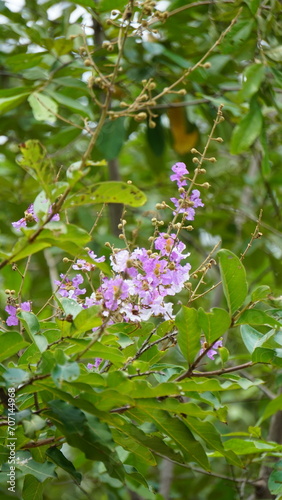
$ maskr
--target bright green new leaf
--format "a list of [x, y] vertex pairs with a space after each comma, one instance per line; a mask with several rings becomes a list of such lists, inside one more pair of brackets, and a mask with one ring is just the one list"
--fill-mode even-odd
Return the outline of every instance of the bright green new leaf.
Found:
[[226, 298], [229, 310], [231, 314], [235, 313], [243, 303], [247, 295], [248, 289], [246, 279], [246, 273], [243, 265], [239, 258], [232, 252], [226, 249], [221, 249], [218, 253], [219, 264], [223, 287], [224, 294]]
[[193, 308], [189, 308], [183, 305], [176, 317], [175, 322], [176, 326], [178, 330], [178, 334], [177, 338], [179, 347], [183, 355], [190, 365], [192, 364], [196, 355], [200, 349], [200, 340], [201, 330], [200, 326], [198, 322], [198, 317], [197, 310]]
[[54, 100], [44, 94], [35, 92], [28, 97], [28, 100], [33, 112], [34, 118], [38, 121], [47, 121], [53, 124], [57, 119], [58, 106]]
[[239, 154], [243, 152], [247, 151], [257, 138], [261, 131], [263, 123], [263, 119], [260, 107], [256, 101], [252, 100], [248, 114], [244, 117], [234, 129], [232, 134], [230, 150], [232, 154]]
[[205, 312], [203, 308], [199, 308], [198, 313], [198, 322], [200, 326], [205, 333], [206, 341], [210, 344], [223, 335], [229, 327], [231, 323], [231, 319], [227, 311], [223, 309], [217, 308], [212, 308], [210, 313]]

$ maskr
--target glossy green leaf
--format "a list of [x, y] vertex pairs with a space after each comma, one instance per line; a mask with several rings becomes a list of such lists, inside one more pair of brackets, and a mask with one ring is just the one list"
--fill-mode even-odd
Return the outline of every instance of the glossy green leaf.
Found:
[[260, 63], [254, 63], [246, 68], [243, 74], [243, 80], [242, 89], [239, 93], [239, 98], [242, 100], [247, 100], [253, 96], [260, 88], [260, 87], [265, 75], [265, 68], [264, 64]]
[[200, 349], [200, 337], [201, 331], [200, 326], [198, 322], [198, 317], [197, 310], [193, 308], [189, 308], [183, 305], [176, 317], [175, 322], [176, 326], [178, 330], [178, 334], [177, 338], [179, 347], [183, 355], [187, 360], [189, 364], [192, 364], [196, 355]]
[[217, 253], [218, 258], [224, 294], [226, 298], [229, 310], [231, 314], [235, 313], [243, 303], [247, 295], [248, 289], [246, 279], [246, 273], [243, 265], [239, 258], [229, 250], [223, 249]]
[[240, 122], [233, 131], [231, 141], [231, 145], [230, 149], [232, 154], [239, 154], [243, 152], [247, 151], [257, 138], [261, 131], [263, 123], [263, 119], [260, 107], [256, 101], [252, 100], [249, 112]]
[[198, 313], [198, 322], [204, 333], [205, 333], [206, 341], [210, 344], [223, 335], [229, 327], [231, 323], [231, 319], [227, 311], [223, 309], [217, 308], [212, 308], [210, 313], [205, 312], [203, 308], [199, 308]]
[[90, 204], [120, 203], [134, 207], [142, 206], [146, 201], [146, 197], [144, 193], [134, 186], [126, 183], [115, 181], [110, 181], [106, 182], [100, 183], [93, 185], [83, 192], [70, 196], [67, 200], [64, 205], [66, 208]]
[[270, 287], [265, 285], [260, 285], [262, 286], [259, 286], [252, 292], [251, 297], [252, 302], [256, 302], [264, 299], [268, 297], [268, 296], [271, 292]]
[[149, 449], [138, 442], [134, 440], [132, 436], [124, 433], [116, 429], [112, 429], [112, 433], [114, 441], [119, 445], [126, 449], [138, 457], [136, 459], [149, 464], [153, 466], [156, 465], [156, 461], [153, 455]]
[[68, 460], [64, 455], [61, 450], [60, 450], [56, 447], [50, 447], [46, 452], [46, 456], [52, 460], [56, 465], [64, 470], [70, 474], [74, 479], [76, 483], [80, 484], [82, 479], [82, 475], [78, 472], [76, 470], [74, 466], [71, 461]]
[[19, 352], [20, 350], [29, 345], [18, 332], [16, 332], [10, 331], [12, 332], [8, 332], [1, 334], [0, 339], [1, 350], [0, 353], [0, 362], [9, 358]]
[[282, 323], [278, 321], [270, 316], [265, 312], [261, 310], [252, 309], [248, 309], [242, 313], [236, 323], [236, 325], [248, 324], [251, 325], [266, 325], [275, 327], [278, 326], [282, 326]]
[[38, 334], [40, 330], [40, 325], [36, 315], [30, 312], [25, 311], [21, 311], [18, 315], [19, 318], [24, 325], [29, 336], [34, 343], [40, 351], [40, 352], [44, 352], [46, 349], [48, 345], [47, 339], [43, 336]]
[[100, 316], [99, 317], [100, 309], [98, 306], [91, 306], [90, 308], [84, 309], [77, 314], [72, 324], [71, 329], [71, 333], [77, 334], [79, 333], [86, 332], [89, 330], [102, 324], [102, 320]]

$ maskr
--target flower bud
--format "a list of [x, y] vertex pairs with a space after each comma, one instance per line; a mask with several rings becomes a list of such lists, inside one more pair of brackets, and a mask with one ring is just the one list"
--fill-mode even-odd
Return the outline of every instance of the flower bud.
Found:
[[141, 112], [134, 116], [135, 121], [140, 122], [144, 121], [147, 117], [147, 114], [145, 112]]
[[92, 62], [91, 59], [88, 58], [84, 60], [84, 65], [87, 66], [92, 66]]

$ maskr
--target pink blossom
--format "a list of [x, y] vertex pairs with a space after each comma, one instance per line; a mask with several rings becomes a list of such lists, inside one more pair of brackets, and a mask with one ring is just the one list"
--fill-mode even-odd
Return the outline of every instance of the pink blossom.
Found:
[[176, 181], [179, 188], [183, 186], [186, 186], [187, 184], [186, 180], [182, 177], [185, 175], [188, 175], [189, 173], [187, 169], [185, 164], [183, 162], [179, 162], [172, 166], [172, 171], [175, 172], [174, 174], [170, 176], [170, 180], [172, 181]]

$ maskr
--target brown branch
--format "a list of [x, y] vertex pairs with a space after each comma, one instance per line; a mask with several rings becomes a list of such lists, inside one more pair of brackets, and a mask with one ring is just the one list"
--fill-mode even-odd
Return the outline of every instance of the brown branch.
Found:
[[61, 440], [64, 439], [64, 436], [59, 436], [61, 437], [54, 437], [41, 440], [36, 442], [32, 441], [27, 443], [20, 448], [21, 449], [30, 449], [48, 445], [54, 443], [56, 443]]
[[[218, 370], [203, 372], [197, 372], [191, 371], [191, 368], [185, 372], [175, 379], [175, 381], [180, 381], [186, 378], [195, 377], [210, 377], [227, 373], [233, 373], [231, 372], [242, 370], [251, 366], [257, 364], [251, 361], [240, 365], [238, 365], [234, 367], [225, 368]], [[209, 347], [207, 350], [211, 349]], [[204, 352], [202, 356], [205, 354]]]

